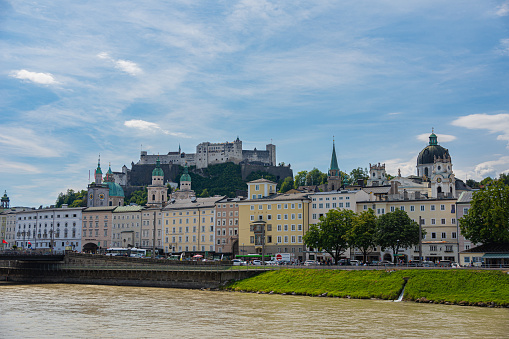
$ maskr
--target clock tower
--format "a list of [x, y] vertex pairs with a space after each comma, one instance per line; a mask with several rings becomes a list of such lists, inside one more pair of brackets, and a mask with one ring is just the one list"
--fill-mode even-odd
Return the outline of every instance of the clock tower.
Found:
[[94, 173], [94, 182], [88, 185], [87, 207], [95, 207], [108, 206], [109, 194], [109, 189], [108, 185], [102, 182], [102, 171], [100, 165], [100, 158], [99, 158], [97, 167]]
[[445, 155], [442, 157], [436, 157], [435, 155], [432, 168], [432, 172], [430, 178], [431, 194], [433, 198], [448, 197], [455, 197], [456, 195], [455, 185], [456, 181], [455, 176], [452, 171], [452, 165], [450, 156]]

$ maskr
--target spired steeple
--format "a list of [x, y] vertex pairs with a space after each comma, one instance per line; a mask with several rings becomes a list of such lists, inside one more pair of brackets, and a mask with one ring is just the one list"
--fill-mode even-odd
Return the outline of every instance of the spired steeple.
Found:
[[111, 169], [111, 164], [109, 164], [109, 168], [105, 178], [104, 181], [107, 182], [114, 182], [113, 173]]
[[101, 184], [102, 182], [102, 171], [100, 165], [100, 154], [99, 156], [98, 163], [98, 167], [96, 168], [94, 178], [95, 176], [95, 183], [97, 184]]
[[336, 154], [335, 147], [335, 143], [333, 138], [333, 149], [331, 158], [331, 162], [329, 170], [329, 176], [339, 176], [340, 171], [339, 168]]
[[331, 159], [331, 164], [328, 172], [327, 187], [327, 191], [335, 191], [340, 189], [342, 185], [341, 178], [341, 173], [339, 169], [336, 153], [335, 148], [335, 143], [333, 138], [333, 147]]

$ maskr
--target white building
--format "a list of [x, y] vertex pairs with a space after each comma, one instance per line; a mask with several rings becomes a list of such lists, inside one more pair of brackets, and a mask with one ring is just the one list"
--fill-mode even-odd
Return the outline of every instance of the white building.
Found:
[[21, 211], [15, 213], [16, 222], [15, 227], [15, 243], [18, 248], [29, 249], [27, 248], [48, 250], [51, 249], [58, 251], [67, 250], [81, 250], [82, 207], [70, 208], [63, 204], [62, 208], [46, 208]]
[[309, 224], [315, 224], [319, 222], [319, 218], [327, 213], [330, 209], [346, 209], [354, 211], [352, 212], [357, 212], [357, 202], [364, 201], [374, 200], [374, 197], [362, 190], [348, 191], [350, 190], [341, 190], [343, 191], [320, 192], [308, 195], [312, 202], [309, 205]]

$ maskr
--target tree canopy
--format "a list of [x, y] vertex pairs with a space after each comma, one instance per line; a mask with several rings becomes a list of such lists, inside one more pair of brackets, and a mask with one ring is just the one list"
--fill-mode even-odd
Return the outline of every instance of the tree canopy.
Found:
[[[377, 222], [376, 241], [383, 249], [387, 248], [391, 248], [395, 256], [400, 248], [407, 248], [419, 244], [419, 226], [417, 222], [412, 221], [406, 212], [398, 209], [394, 211], [380, 216]], [[425, 234], [424, 229], [421, 233]]]
[[363, 261], [366, 262], [367, 260], [367, 256], [376, 246], [376, 237], [377, 217], [372, 209], [368, 209], [368, 210], [360, 212], [359, 214], [355, 214], [351, 229], [348, 234], [348, 241], [350, 246], [358, 248], [362, 252], [363, 256]]
[[66, 193], [60, 193], [57, 198], [55, 206], [59, 209], [63, 204], [67, 204], [70, 207], [87, 207], [87, 191], [83, 190], [76, 192], [72, 189], [68, 189]]
[[509, 243], [509, 186], [499, 179], [492, 182], [478, 191], [473, 193], [470, 209], [466, 215], [459, 219], [459, 225], [461, 232], [466, 238], [474, 243], [482, 243], [486, 244], [497, 243]]
[[355, 213], [350, 210], [346, 210], [332, 209], [327, 212], [325, 216], [320, 217], [320, 222], [315, 225], [312, 225], [309, 230], [304, 236], [305, 245], [320, 250], [324, 250], [331, 255], [337, 265], [339, 258], [348, 247], [348, 234], [351, 229]]

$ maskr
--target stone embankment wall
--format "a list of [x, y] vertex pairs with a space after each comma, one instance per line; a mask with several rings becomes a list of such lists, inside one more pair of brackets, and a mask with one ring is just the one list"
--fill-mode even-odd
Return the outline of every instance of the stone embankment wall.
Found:
[[256, 275], [262, 271], [248, 270], [231, 270], [226, 266], [215, 263], [179, 262], [161, 259], [147, 259], [112, 257], [89, 255], [72, 254], [66, 256], [64, 262], [56, 263], [13, 262], [0, 264], [0, 280], [24, 283], [66, 283], [112, 285], [120, 285], [154, 287], [185, 288], [197, 289], [204, 288], [217, 288], [229, 281], [244, 279]]

